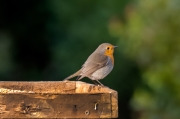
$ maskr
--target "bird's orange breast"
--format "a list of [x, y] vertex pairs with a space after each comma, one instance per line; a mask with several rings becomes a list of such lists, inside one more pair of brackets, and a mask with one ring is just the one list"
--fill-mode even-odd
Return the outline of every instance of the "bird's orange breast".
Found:
[[107, 49], [104, 54], [104, 55], [109, 56], [114, 66], [114, 59], [113, 55], [114, 51], [114, 47], [112, 47], [114, 46], [110, 47], [110, 49]]

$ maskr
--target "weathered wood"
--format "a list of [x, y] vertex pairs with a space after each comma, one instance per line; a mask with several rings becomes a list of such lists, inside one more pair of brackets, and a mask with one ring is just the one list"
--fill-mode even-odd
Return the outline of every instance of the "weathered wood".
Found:
[[92, 84], [88, 84], [83, 82], [77, 81], [70, 81], [66, 82], [0, 82], [0, 118], [118, 118], [118, 101], [117, 92], [107, 87], [96, 86]]

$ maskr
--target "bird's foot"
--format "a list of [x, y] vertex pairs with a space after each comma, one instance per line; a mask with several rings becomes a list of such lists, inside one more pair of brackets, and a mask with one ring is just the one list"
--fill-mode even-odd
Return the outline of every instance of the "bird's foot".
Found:
[[65, 82], [70, 81], [67, 79], [65, 80], [62, 81]]

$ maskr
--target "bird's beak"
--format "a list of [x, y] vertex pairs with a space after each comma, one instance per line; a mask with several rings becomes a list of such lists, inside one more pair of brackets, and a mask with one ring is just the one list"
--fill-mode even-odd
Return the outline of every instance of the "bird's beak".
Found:
[[119, 46], [114, 46], [114, 48], [117, 48]]

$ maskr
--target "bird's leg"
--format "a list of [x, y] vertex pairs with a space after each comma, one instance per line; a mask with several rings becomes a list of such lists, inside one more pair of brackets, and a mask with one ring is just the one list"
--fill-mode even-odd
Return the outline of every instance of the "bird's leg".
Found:
[[78, 81], [81, 76], [79, 76], [81, 75], [77, 76], [76, 81]]
[[98, 85], [97, 81], [96, 83], [95, 80], [92, 80], [96, 86], [97, 85]]
[[101, 86], [104, 86], [100, 81], [96, 80]]

